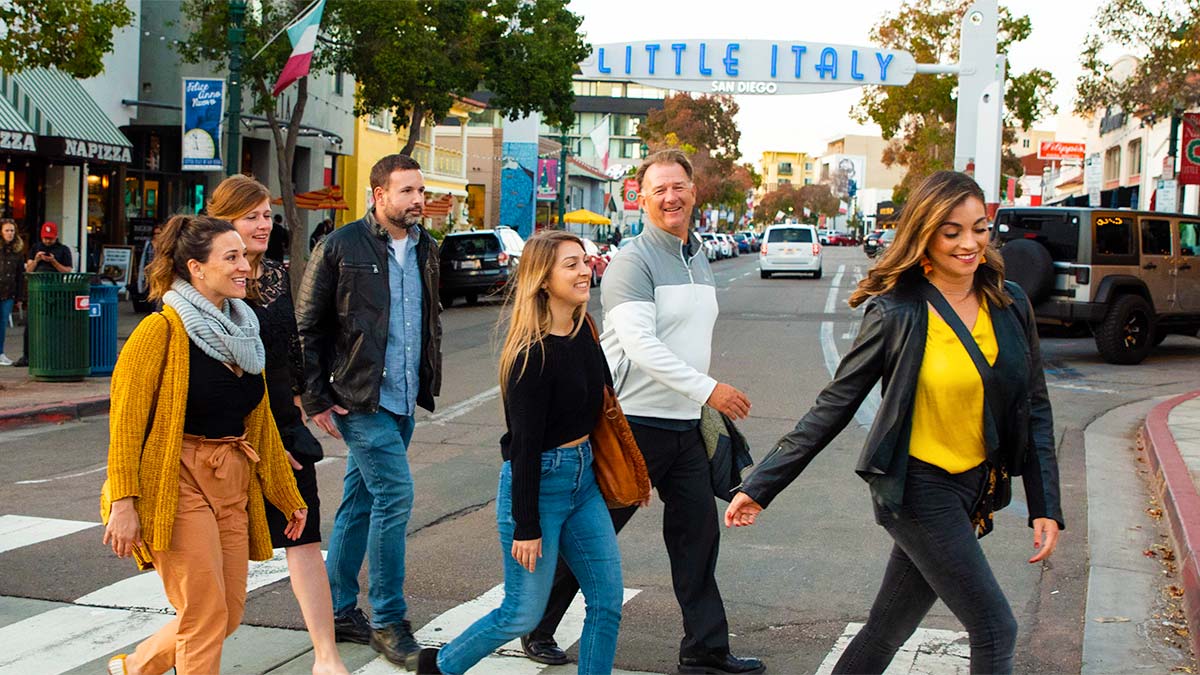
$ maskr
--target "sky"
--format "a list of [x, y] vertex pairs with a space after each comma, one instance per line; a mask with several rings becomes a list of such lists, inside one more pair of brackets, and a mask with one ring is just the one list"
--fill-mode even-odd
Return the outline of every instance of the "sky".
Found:
[[[570, 0], [569, 9], [583, 17], [582, 30], [590, 43], [661, 39], [743, 39], [792, 40], [870, 46], [869, 31], [885, 13], [897, 10], [900, 0], [745, 0], [717, 2], [713, 0]], [[877, 125], [861, 126], [850, 117], [850, 108], [860, 99], [861, 89], [852, 89], [822, 94], [782, 96], [737, 96], [743, 161], [757, 162], [764, 150], [800, 151], [823, 155], [827, 142], [846, 134], [880, 134]], [[1023, 72], [1036, 67], [1047, 69], [1059, 80], [1053, 99], [1061, 114], [1071, 112], [1076, 78], [1080, 75], [1079, 54], [1089, 25], [1100, 4], [1099, 0], [1007, 0], [1001, 2], [1017, 15], [1029, 15], [1033, 32], [1027, 40], [1014, 46], [1008, 56], [1010, 72]], [[1055, 129], [1054, 121], [1048, 118], [1034, 127]]]

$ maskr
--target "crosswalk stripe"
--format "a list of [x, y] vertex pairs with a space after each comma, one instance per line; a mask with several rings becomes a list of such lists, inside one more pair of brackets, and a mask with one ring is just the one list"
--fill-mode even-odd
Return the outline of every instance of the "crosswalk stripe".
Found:
[[[166, 597], [160, 578], [156, 572], [151, 571], [142, 573], [115, 583], [78, 598], [74, 602], [80, 605], [129, 609], [167, 613], [173, 613], [173, 609]], [[273, 558], [266, 561], [250, 563], [247, 582], [247, 593], [289, 577], [286, 559], [286, 549], [280, 548], [274, 550]], [[322, 551], [322, 556], [326, 555], [327, 551]]]
[[[472, 624], [499, 606], [504, 599], [504, 587], [501, 583], [474, 599], [461, 604], [443, 613], [418, 630], [414, 636], [422, 644], [428, 646], [443, 646], [463, 632]], [[467, 673], [495, 673], [503, 675], [534, 675], [546, 667], [524, 658], [510, 658], [504, 655], [515, 656], [523, 654], [518, 638], [502, 646], [494, 653]], [[568, 649], [580, 639], [585, 613], [585, 601], [581, 595], [577, 595], [564, 616], [555, 635], [556, 641], [563, 650]], [[379, 675], [398, 671], [382, 657], [355, 671], [355, 675]], [[641, 590], [624, 588], [623, 604], [635, 597]]]
[[[967, 632], [918, 628], [899, 650], [884, 675], [954, 675], [970, 672], [970, 651]], [[863, 623], [849, 623], [814, 675], [830, 675], [835, 665], [850, 642], [863, 627]]]
[[100, 523], [35, 517], [6, 514], [0, 517], [0, 553], [71, 534], [88, 528], [97, 527]]
[[170, 617], [160, 614], [91, 607], [69, 606], [51, 610], [0, 628], [0, 644], [5, 646], [0, 652], [0, 675], [26, 675], [30, 673], [45, 673], [62, 672], [89, 662], [101, 655], [149, 636], [170, 621]]

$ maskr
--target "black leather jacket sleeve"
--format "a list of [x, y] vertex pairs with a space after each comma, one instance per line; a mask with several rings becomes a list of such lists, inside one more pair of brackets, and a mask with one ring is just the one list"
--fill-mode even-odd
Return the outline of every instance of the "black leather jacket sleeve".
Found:
[[1030, 417], [1030, 443], [1022, 476], [1029, 513], [1029, 525], [1035, 518], [1044, 517], [1054, 519], [1062, 530], [1066, 528], [1061, 506], [1059, 475], [1056, 454], [1056, 446], [1051, 405], [1049, 399], [1036, 324], [1029, 299], [1019, 291], [1013, 294], [1017, 309], [1020, 313], [1030, 351], [1030, 372], [1029, 395]]
[[764, 508], [803, 471], [806, 467], [850, 422], [861, 404], [884, 373], [886, 346], [884, 323], [884, 309], [873, 299], [867, 304], [857, 337], [851, 349], [842, 359], [833, 379], [819, 394], [813, 406], [790, 433], [781, 438], [775, 447], [755, 469], [741, 489]]
[[322, 413], [336, 404], [330, 381], [333, 355], [338, 328], [335, 301], [337, 263], [328, 258], [325, 238], [317, 245], [306, 267], [302, 283], [297, 311], [297, 326], [302, 346], [304, 369], [304, 392], [302, 399], [304, 410], [310, 415]]

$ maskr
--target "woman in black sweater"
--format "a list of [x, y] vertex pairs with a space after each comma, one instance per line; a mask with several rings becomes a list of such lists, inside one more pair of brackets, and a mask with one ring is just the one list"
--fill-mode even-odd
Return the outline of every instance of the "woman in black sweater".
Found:
[[409, 669], [422, 673], [463, 673], [505, 643], [532, 630], [543, 616], [560, 553], [577, 576], [587, 604], [578, 665], [579, 673], [600, 674], [612, 672], [623, 593], [619, 550], [609, 514], [593, 473], [589, 435], [601, 413], [604, 388], [611, 378], [603, 353], [585, 324], [591, 273], [580, 238], [562, 231], [548, 231], [532, 237], [525, 246], [509, 300], [510, 322], [500, 361], [500, 377], [508, 432], [500, 439], [503, 460], [497, 495], [497, 522], [505, 563], [505, 598], [500, 606], [441, 649], [424, 649], [410, 657]]

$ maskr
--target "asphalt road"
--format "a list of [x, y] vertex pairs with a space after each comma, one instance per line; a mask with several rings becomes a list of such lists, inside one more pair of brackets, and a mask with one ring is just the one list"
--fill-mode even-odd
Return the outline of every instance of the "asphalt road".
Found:
[[[867, 487], [851, 470], [866, 433], [862, 424], [851, 424], [752, 528], [723, 532], [718, 578], [728, 611], [734, 652], [763, 657], [777, 674], [816, 672], [849, 624], [863, 621], [881, 578], [891, 541], [872, 520]], [[502, 580], [493, 511], [502, 427], [495, 371], [498, 303], [485, 301], [474, 307], [458, 304], [444, 313], [444, 385], [437, 414], [421, 413], [410, 454], [417, 492], [408, 545], [407, 595], [415, 628], [487, 592]], [[1031, 673], [1079, 672], [1088, 560], [1082, 430], [1095, 418], [1126, 403], [1194, 388], [1200, 341], [1173, 336], [1142, 365], [1122, 368], [1101, 362], [1090, 339], [1044, 339], [1058, 440], [1067, 530], [1051, 563], [1035, 566], [1025, 563], [1033, 549], [1018, 486], [1015, 507], [998, 514], [996, 532], [982, 542], [1020, 623], [1017, 671]], [[714, 264], [720, 306], [711, 374], [746, 391], [753, 404], [751, 418], [741, 426], [759, 456], [806, 411], [853, 339], [859, 316], [844, 303], [855, 281], [871, 263], [858, 248], [825, 248], [825, 278], [778, 277], [760, 280], [753, 255]], [[0, 432], [0, 513], [97, 522], [97, 496], [105, 461], [108, 419], [100, 417], [73, 424]], [[660, 534], [661, 504], [657, 502], [636, 516], [620, 536], [626, 588], [638, 591], [626, 604], [616, 662], [621, 669], [669, 673], [674, 666], [681, 626]], [[101, 547], [98, 527], [0, 552], [0, 597], [67, 602], [133, 575], [133, 568]], [[302, 629], [301, 617], [285, 580], [252, 591], [245, 622], [256, 626]], [[339, 497], [345, 447], [327, 438], [327, 458], [320, 468], [323, 530], [328, 533]], [[940, 602], [922, 624], [926, 629], [960, 631], [961, 626]], [[599, 290], [593, 292], [592, 313], [599, 315]]]

